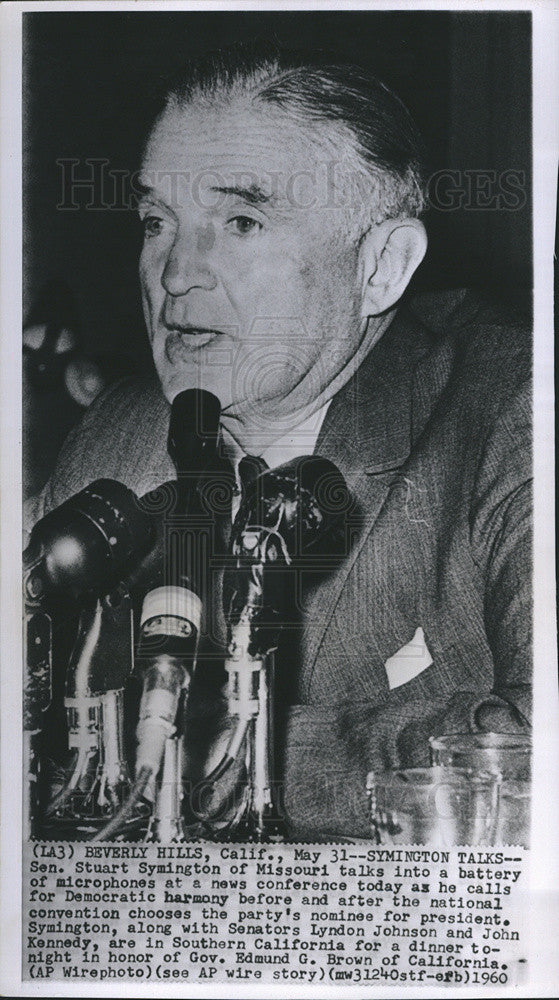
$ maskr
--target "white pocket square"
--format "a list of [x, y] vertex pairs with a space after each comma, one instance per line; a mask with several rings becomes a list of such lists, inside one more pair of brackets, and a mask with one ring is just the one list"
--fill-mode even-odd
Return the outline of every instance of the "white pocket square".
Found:
[[422, 628], [418, 627], [411, 641], [406, 644], [397, 652], [386, 661], [385, 666], [390, 690], [396, 688], [408, 682], [429, 667], [433, 661], [425, 640], [425, 636]]

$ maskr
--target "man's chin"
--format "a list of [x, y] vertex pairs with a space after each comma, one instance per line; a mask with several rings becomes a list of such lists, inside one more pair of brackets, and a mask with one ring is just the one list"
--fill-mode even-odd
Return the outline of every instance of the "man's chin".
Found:
[[220, 401], [222, 409], [231, 404], [230, 393], [223, 384], [210, 378], [205, 378], [200, 371], [184, 372], [177, 372], [159, 371], [158, 375], [163, 393], [168, 402], [172, 404], [176, 396], [183, 391], [194, 389], [204, 390], [213, 393]]
[[247, 393], [240, 398], [234, 394], [227, 378], [223, 379], [223, 372], [218, 373], [217, 366], [208, 366], [183, 370], [172, 369], [168, 366], [163, 365], [158, 368], [158, 375], [164, 396], [171, 405], [178, 394], [186, 390], [197, 389], [211, 392], [220, 402], [225, 423], [234, 435], [236, 429], [249, 428], [269, 435], [271, 431], [280, 436], [293, 428], [294, 418], [291, 409], [286, 402], [286, 393], [280, 393], [264, 398]]

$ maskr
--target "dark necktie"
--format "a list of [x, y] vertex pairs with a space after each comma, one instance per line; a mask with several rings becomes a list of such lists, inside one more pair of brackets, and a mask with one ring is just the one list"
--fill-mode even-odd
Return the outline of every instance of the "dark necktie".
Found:
[[[224, 506], [223, 510], [215, 510], [216, 536], [217, 547], [214, 553], [217, 557], [212, 568], [211, 597], [211, 619], [208, 613], [210, 634], [215, 646], [220, 647], [225, 646], [226, 632], [223, 605], [223, 570], [222, 563], [223, 557], [229, 550], [231, 531], [231, 510], [226, 511]], [[264, 460], [258, 457], [247, 455], [242, 458], [238, 465], [238, 477], [242, 491], [243, 498], [253, 482], [268, 466]], [[223, 463], [224, 476], [232, 474], [232, 467], [225, 459]], [[229, 598], [225, 597], [228, 605]]]

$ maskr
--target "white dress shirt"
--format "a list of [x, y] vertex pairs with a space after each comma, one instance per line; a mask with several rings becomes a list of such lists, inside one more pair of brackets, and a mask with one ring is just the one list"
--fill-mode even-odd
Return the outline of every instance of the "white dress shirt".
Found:
[[[269, 445], [262, 451], [255, 447], [250, 453], [263, 459], [271, 470], [293, 459], [303, 455], [309, 455], [313, 453], [327, 411], [331, 401], [329, 400], [317, 411]], [[222, 426], [224, 450], [235, 470], [237, 489], [232, 505], [232, 517], [234, 521], [241, 500], [241, 485], [238, 469], [239, 463], [246, 453], [226, 428]]]

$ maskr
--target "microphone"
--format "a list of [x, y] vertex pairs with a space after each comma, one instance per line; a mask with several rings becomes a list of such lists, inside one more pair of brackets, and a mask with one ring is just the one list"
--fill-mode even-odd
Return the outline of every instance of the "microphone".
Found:
[[235, 565], [226, 575], [225, 584], [232, 594], [226, 616], [229, 642], [226, 669], [229, 676], [228, 695], [229, 713], [239, 718], [225, 757], [207, 780], [216, 780], [236, 757], [248, 732], [249, 787], [245, 812], [238, 827], [248, 839], [259, 841], [284, 838], [283, 824], [274, 815], [272, 802], [274, 653], [283, 627], [296, 622], [303, 581], [311, 573], [322, 575], [332, 569], [347, 550], [345, 516], [350, 505], [350, 498], [344, 478], [333, 463], [317, 456], [303, 456], [274, 470], [268, 470], [255, 479], [242, 502], [233, 527], [231, 547]]
[[144, 600], [141, 617], [141, 629], [137, 655], [138, 665], [143, 673], [143, 691], [137, 735], [139, 746], [136, 767], [147, 766], [157, 773], [161, 762], [165, 737], [173, 735], [180, 691], [188, 686], [195, 666], [202, 609], [201, 601], [195, 593], [183, 587], [164, 586], [150, 591]]
[[[148, 838], [158, 840], [171, 835], [173, 840], [182, 839], [180, 763], [182, 755], [182, 733], [174, 726], [180, 704], [184, 705], [196, 663], [203, 612], [209, 593], [209, 560], [215, 528], [215, 517], [203, 490], [219, 469], [218, 447], [221, 409], [220, 401], [211, 393], [201, 390], [187, 390], [176, 396], [172, 405], [167, 448], [177, 470], [177, 480], [141, 498], [148, 507], [156, 505], [158, 495], [166, 498], [166, 509], [158, 519], [158, 544], [157, 561], [143, 605], [137, 664], [143, 675], [143, 690], [137, 734], [136, 774], [150, 772], [151, 778], [146, 784], [144, 795], [156, 800]], [[165, 765], [162, 781], [156, 793], [153, 785], [164, 759]]]
[[[240, 538], [251, 525], [259, 525], [265, 530], [272, 530], [283, 538], [286, 552], [291, 560], [303, 557], [312, 557], [320, 560], [339, 556], [343, 550], [345, 541], [345, 522], [351, 499], [344, 477], [332, 462], [320, 456], [308, 455], [298, 457], [274, 469], [267, 469], [250, 484], [236, 517], [233, 532], [233, 549], [240, 547]], [[276, 561], [273, 555], [268, 561]]]
[[[41, 715], [50, 705], [52, 676], [51, 650], [52, 630], [51, 618], [42, 608], [46, 597], [62, 592], [73, 597], [106, 595], [124, 575], [136, 557], [148, 548], [153, 536], [152, 520], [140, 508], [135, 494], [117, 481], [102, 478], [94, 482], [44, 517], [32, 529], [30, 542], [23, 555], [26, 626], [25, 632], [27, 669], [24, 713], [26, 730], [33, 731], [38, 727]], [[96, 679], [89, 677], [93, 689], [97, 688]], [[100, 669], [106, 675], [106, 666]], [[105, 675], [101, 687], [108, 679]]]
[[183, 739], [175, 724], [181, 700], [184, 706], [196, 662], [202, 607], [201, 601], [195, 593], [183, 587], [164, 586], [153, 590], [145, 597], [141, 618], [141, 630], [137, 656], [137, 663], [143, 674], [143, 690], [136, 733], [138, 745], [136, 757], [136, 774], [149, 772], [150, 778], [143, 795], [150, 799], [155, 798], [153, 780], [157, 777], [163, 758], [176, 760], [170, 774], [164, 774], [159, 791], [156, 810], [147, 838], [155, 840], [163, 839], [172, 829], [172, 840], [181, 839], [182, 821], [180, 806], [182, 795], [181, 766], [183, 751]]
[[[68, 716], [70, 749], [77, 750], [77, 762], [70, 780], [49, 806], [48, 814], [62, 810], [76, 789], [90, 785], [89, 772], [98, 753], [102, 806], [113, 807], [115, 790], [126, 787], [126, 776], [122, 748], [122, 691], [130, 666], [132, 648], [126, 639], [126, 630], [130, 639], [131, 611], [129, 600], [123, 591], [110, 594], [136, 560], [151, 544], [153, 535], [151, 519], [140, 509], [136, 495], [117, 480], [99, 479], [48, 514], [33, 527], [29, 545], [23, 555], [24, 568], [26, 672], [24, 698], [24, 723], [30, 794], [26, 806], [26, 825], [32, 830], [37, 806], [36, 790], [39, 762], [36, 740], [41, 728], [41, 717], [50, 705], [52, 688], [52, 616], [44, 609], [45, 599], [55, 595], [88, 598], [81, 612], [78, 637], [68, 666], [65, 703]], [[124, 644], [119, 637], [124, 626]], [[115, 657], [115, 643], [120, 655]]]
[[[127, 799], [110, 821], [93, 840], [111, 840], [127, 824], [140, 822], [140, 798], [155, 803], [145, 839], [152, 842], [178, 843], [187, 839], [182, 818], [182, 801], [183, 739], [176, 725], [183, 691], [186, 698], [196, 660], [202, 605], [196, 594], [181, 586], [163, 586], [151, 590], [144, 599], [141, 615], [136, 665], [143, 673], [143, 688], [136, 731], [137, 745], [134, 784]], [[164, 760], [161, 782], [156, 787], [156, 780]]]
[[32, 529], [30, 542], [23, 555], [24, 569], [26, 576], [26, 597], [35, 602], [46, 592], [64, 591], [75, 597], [102, 589], [105, 593], [115, 585], [135, 559], [147, 550], [153, 536], [152, 520], [141, 507], [135, 493], [116, 480], [98, 479], [40, 520]]
[[205, 390], [191, 389], [178, 394], [172, 403], [167, 445], [169, 454], [175, 466], [177, 478], [159, 486], [142, 497], [138, 503], [150, 516], [155, 534], [155, 542], [147, 556], [137, 568], [132, 580], [133, 589], [141, 594], [157, 586], [184, 586], [197, 592], [205, 605], [204, 594], [207, 583], [207, 551], [211, 544], [215, 547], [216, 513], [226, 514], [228, 495], [232, 494], [233, 480], [230, 473], [231, 490], [224, 489], [227, 480], [226, 463], [218, 456], [221, 404], [213, 394]]
[[220, 427], [221, 405], [216, 396], [207, 390], [191, 389], [179, 393], [174, 399], [172, 404], [167, 446], [169, 454], [175, 465], [179, 477], [184, 474], [191, 475], [200, 473], [214, 462], [216, 457]]
[[312, 574], [319, 576], [330, 571], [347, 551], [346, 514], [350, 504], [350, 495], [343, 476], [332, 462], [319, 456], [301, 456], [273, 470], [266, 470], [249, 486], [233, 525], [231, 549], [236, 565], [226, 575], [225, 587], [232, 595], [227, 622], [233, 629], [246, 607], [250, 609], [250, 656], [263, 655], [276, 645], [280, 627], [294, 622], [303, 579]]

